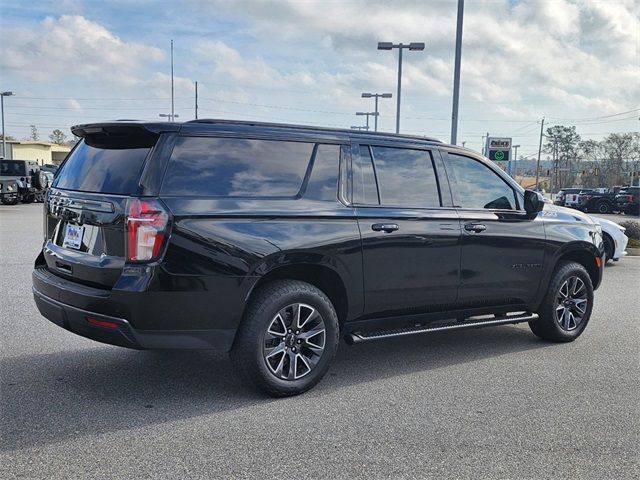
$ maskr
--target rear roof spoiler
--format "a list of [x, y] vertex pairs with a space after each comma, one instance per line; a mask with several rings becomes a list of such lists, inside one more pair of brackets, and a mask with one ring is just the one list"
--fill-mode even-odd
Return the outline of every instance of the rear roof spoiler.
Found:
[[120, 136], [127, 135], [129, 132], [133, 134], [136, 133], [146, 135], [157, 135], [163, 132], [176, 132], [180, 130], [181, 125], [176, 123], [162, 122], [148, 122], [128, 120], [124, 121], [117, 121], [83, 124], [72, 126], [71, 130], [74, 135], [78, 137], [85, 138], [92, 135], [109, 136]]

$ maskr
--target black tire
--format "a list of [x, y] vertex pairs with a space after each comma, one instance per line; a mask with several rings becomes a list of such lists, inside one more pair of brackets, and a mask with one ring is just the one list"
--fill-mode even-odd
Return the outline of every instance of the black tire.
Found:
[[[300, 394], [315, 386], [327, 372], [336, 353], [339, 342], [339, 322], [334, 308], [328, 297], [320, 290], [314, 286], [298, 280], [276, 280], [264, 286], [252, 296], [237, 334], [231, 353], [231, 358], [238, 370], [249, 383], [271, 396], [282, 397]], [[303, 304], [315, 309], [324, 325], [324, 348], [313, 367], [300, 378], [286, 379], [279, 377], [273, 367], [267, 364], [265, 342], [275, 341], [285, 349], [289, 338], [280, 340], [267, 332], [274, 323], [280, 312], [294, 304]], [[295, 345], [282, 354], [281, 361], [287, 363], [287, 372], [291, 373], [290, 355], [296, 350]], [[298, 345], [299, 353], [304, 351]], [[294, 367], [294, 378], [297, 372]], [[286, 335], [287, 325], [284, 329]]]
[[596, 212], [602, 214], [606, 214], [610, 213], [611, 209], [610, 205], [609, 203], [605, 201], [600, 201], [596, 206]]
[[2, 196], [1, 202], [2, 204], [7, 205], [14, 205], [18, 204], [19, 200], [17, 196], [10, 199], [3, 197]]
[[[591, 279], [583, 266], [575, 262], [563, 261], [558, 264], [550, 282], [549, 287], [538, 312], [540, 319], [528, 323], [534, 335], [551, 342], [571, 342], [578, 338], [586, 327], [589, 321], [593, 306], [593, 288]], [[561, 319], [557, 318], [556, 313], [558, 306], [558, 300], [561, 288], [565, 285], [565, 282], [570, 282], [572, 278], [578, 278], [584, 286], [585, 290], [586, 305], [581, 320], [572, 328], [564, 328], [560, 323], [566, 323]]]
[[29, 204], [34, 202], [36, 198], [35, 194], [28, 194], [22, 197], [22, 203]]
[[606, 258], [605, 256], [605, 262], [610, 262], [608, 261], [613, 260], [613, 256], [615, 251], [614, 243], [611, 237], [607, 234], [603, 234], [603, 240]]
[[32, 174], [32, 184], [35, 189], [39, 190], [43, 190], [46, 186], [47, 182], [47, 178], [43, 170], [38, 170]]

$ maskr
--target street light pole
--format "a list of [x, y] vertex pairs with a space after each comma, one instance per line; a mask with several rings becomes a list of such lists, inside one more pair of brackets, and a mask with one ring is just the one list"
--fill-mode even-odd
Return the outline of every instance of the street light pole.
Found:
[[369, 116], [375, 116], [373, 117], [377, 119], [378, 113], [376, 112], [356, 112], [356, 115], [359, 116], [366, 116], [366, 129], [369, 130]]
[[400, 44], [394, 44], [391, 42], [378, 42], [378, 50], [391, 50], [395, 48], [399, 49], [398, 64], [398, 71], [397, 94], [396, 101], [397, 99], [396, 118], [396, 133], [399, 133], [400, 121], [401, 91], [402, 65], [402, 55], [403, 49], [408, 49], [411, 51], [423, 51], [425, 48], [425, 43], [419, 42], [412, 42], [408, 44], [398, 43]]
[[381, 94], [377, 93], [361, 93], [362, 98], [374, 98], [375, 100], [374, 131], [377, 132], [378, 130], [378, 115], [379, 117], [378, 108], [378, 98], [392, 98], [392, 93], [385, 93]]
[[179, 118], [179, 114], [165, 114], [161, 113], [160, 112], [159, 117], [168, 118], [173, 123], [175, 118]]
[[463, 24], [464, 0], [458, 0], [457, 23], [456, 38], [455, 57], [454, 74], [453, 97], [451, 136], [451, 144], [456, 146], [457, 142], [458, 113], [459, 105], [460, 70], [461, 68], [461, 59], [462, 37]]
[[0, 92], [0, 108], [1, 112], [2, 134], [2, 159], [6, 158], [6, 136], [5, 132], [4, 109], [4, 97], [12, 96], [14, 92], [8, 91]]
[[174, 112], [174, 73], [173, 52], [173, 40], [171, 40], [171, 121], [173, 122], [175, 117]]

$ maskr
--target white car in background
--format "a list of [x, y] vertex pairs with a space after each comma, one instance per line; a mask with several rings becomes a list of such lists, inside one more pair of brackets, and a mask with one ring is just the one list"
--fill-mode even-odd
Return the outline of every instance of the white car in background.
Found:
[[625, 250], [627, 246], [628, 238], [625, 234], [625, 228], [615, 222], [602, 218], [591, 216], [592, 219], [601, 226], [602, 230], [606, 256], [606, 261], [612, 260], [617, 261], [628, 253]]

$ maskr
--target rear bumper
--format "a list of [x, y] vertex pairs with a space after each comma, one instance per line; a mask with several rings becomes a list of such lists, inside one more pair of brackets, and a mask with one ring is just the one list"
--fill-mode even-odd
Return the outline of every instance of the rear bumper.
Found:
[[[53, 323], [78, 335], [100, 342], [135, 349], [208, 349], [220, 351], [230, 351], [237, 329], [171, 330], [142, 330], [134, 328], [127, 319], [103, 313], [109, 310], [110, 297], [109, 292], [79, 285], [60, 278], [40, 269], [34, 269], [33, 274], [33, 293], [35, 302], [40, 313]], [[81, 308], [52, 297], [62, 298], [60, 294], [73, 297], [73, 302], [88, 307]], [[95, 319], [101, 324], [106, 326], [96, 325]], [[89, 323], [88, 318], [92, 319], [95, 323]]]

